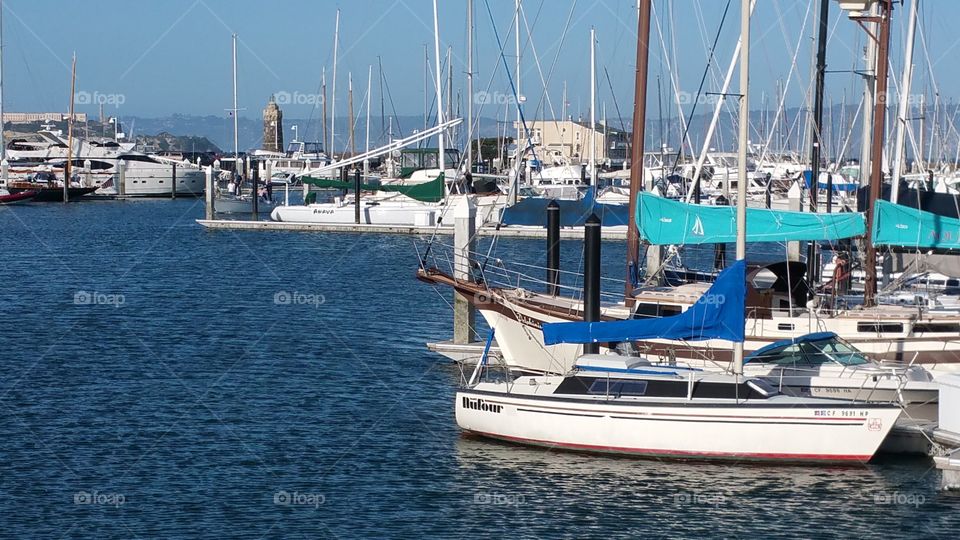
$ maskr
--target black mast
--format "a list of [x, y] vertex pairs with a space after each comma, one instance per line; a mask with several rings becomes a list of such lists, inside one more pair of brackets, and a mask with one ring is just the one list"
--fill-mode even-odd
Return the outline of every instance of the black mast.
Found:
[[[822, 132], [824, 88], [826, 65], [826, 49], [828, 34], [829, 0], [820, 0], [820, 10], [818, 34], [818, 43], [815, 87], [814, 92], [811, 158], [811, 175], [809, 193], [809, 212], [818, 212], [817, 196], [821, 159], [821, 150], [823, 145]], [[807, 265], [807, 280], [812, 289], [820, 278], [817, 245], [815, 241], [811, 241], [808, 246]], [[827, 198], [831, 197], [832, 193], [827, 192]]]

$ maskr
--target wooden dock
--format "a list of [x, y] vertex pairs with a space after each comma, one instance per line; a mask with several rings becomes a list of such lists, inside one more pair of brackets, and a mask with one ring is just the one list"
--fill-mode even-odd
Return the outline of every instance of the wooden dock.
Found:
[[[218, 230], [244, 230], [353, 233], [388, 234], [428, 236], [433, 234], [453, 235], [455, 229], [451, 226], [412, 226], [361, 224], [328, 224], [293, 222], [222, 220], [212, 220], [200, 219], [196, 222], [207, 229]], [[492, 226], [480, 226], [478, 232], [479, 236], [494, 236], [518, 238], [546, 238], [546, 227], [518, 227], [502, 226], [499, 230]], [[626, 227], [611, 227], [602, 230], [604, 240], [626, 240]], [[561, 228], [560, 233], [562, 239], [583, 239], [583, 228]]]

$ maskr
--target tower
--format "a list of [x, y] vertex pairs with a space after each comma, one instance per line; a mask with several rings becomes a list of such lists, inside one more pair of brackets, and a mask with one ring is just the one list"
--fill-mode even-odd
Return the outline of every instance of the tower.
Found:
[[283, 152], [283, 137], [282, 112], [275, 100], [272, 94], [266, 107], [263, 111], [263, 123], [264, 127], [262, 148], [267, 151], [279, 152]]

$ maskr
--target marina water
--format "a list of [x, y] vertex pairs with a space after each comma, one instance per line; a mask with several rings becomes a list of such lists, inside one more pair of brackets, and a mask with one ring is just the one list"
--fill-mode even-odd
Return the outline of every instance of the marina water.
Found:
[[[790, 467], [617, 459], [511, 446], [462, 437], [453, 419], [453, 396], [461, 372], [445, 359], [426, 350], [424, 343], [450, 338], [452, 309], [432, 288], [413, 279], [417, 261], [413, 237], [269, 232], [208, 232], [194, 222], [203, 212], [201, 200], [38, 204], [0, 209], [0, 247], [6, 286], [0, 292], [3, 375], [0, 379], [0, 536], [15, 538], [116, 537], [438, 537], [881, 537], [894, 531], [916, 538], [955, 537], [960, 528], [960, 496], [938, 491], [939, 473], [927, 459], [882, 458], [864, 467]], [[506, 260], [543, 265], [542, 241], [500, 239], [496, 254]], [[620, 277], [623, 245], [609, 241], [603, 245], [606, 276]], [[564, 267], [574, 271], [581, 262], [578, 242], [566, 241], [563, 256]]]

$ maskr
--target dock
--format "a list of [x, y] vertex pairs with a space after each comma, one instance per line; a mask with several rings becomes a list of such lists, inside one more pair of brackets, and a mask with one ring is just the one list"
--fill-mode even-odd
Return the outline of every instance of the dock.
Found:
[[[385, 234], [428, 236], [435, 234], [453, 236], [454, 226], [415, 226], [399, 225], [315, 223], [238, 220], [215, 220], [197, 219], [197, 223], [210, 230], [249, 230], [272, 231], [325, 232]], [[501, 237], [546, 239], [547, 231], [546, 227], [531, 227], [503, 226], [498, 229], [494, 226], [479, 226], [477, 232], [478, 236], [497, 236]], [[602, 230], [602, 236], [604, 240], [626, 241], [626, 227], [609, 227]], [[563, 239], [571, 239], [582, 240], [584, 233], [582, 228], [561, 228], [559, 236]]]

